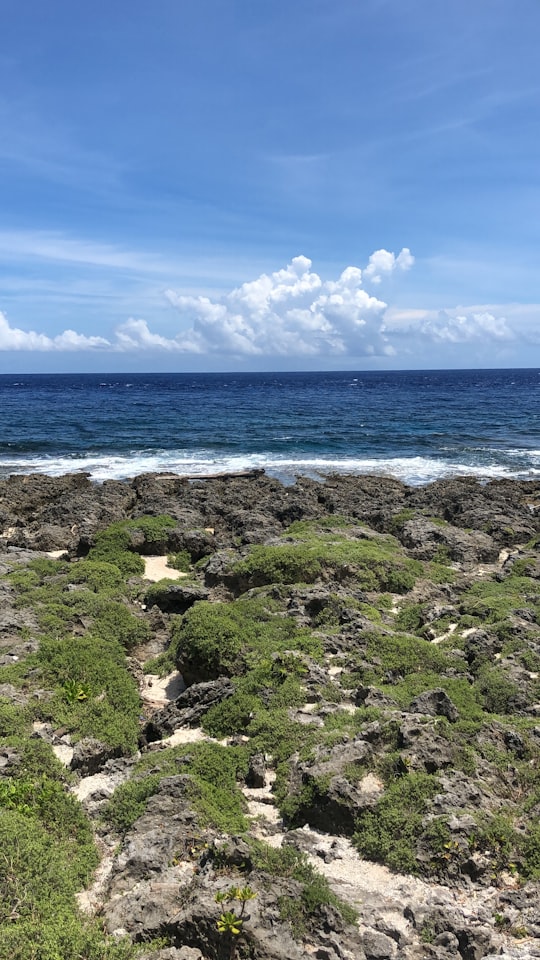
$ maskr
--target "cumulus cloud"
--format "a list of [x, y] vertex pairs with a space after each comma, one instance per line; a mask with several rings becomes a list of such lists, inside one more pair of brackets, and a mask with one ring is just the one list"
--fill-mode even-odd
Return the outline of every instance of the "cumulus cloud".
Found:
[[25, 331], [15, 327], [11, 327], [4, 313], [0, 312], [0, 350], [23, 351], [68, 351], [106, 349], [111, 347], [110, 341], [105, 338], [81, 334], [69, 329], [54, 337], [32, 331]]
[[422, 311], [418, 310], [404, 311], [389, 311], [385, 318], [384, 330], [389, 335], [412, 335], [434, 343], [461, 344], [482, 340], [493, 342], [511, 341], [516, 337], [505, 316], [497, 316], [486, 310], [458, 310]]
[[167, 336], [152, 330], [146, 320], [131, 318], [120, 324], [109, 337], [91, 336], [69, 329], [55, 336], [21, 329], [10, 325], [5, 315], [0, 312], [0, 351], [81, 351], [119, 353], [170, 353], [206, 356], [214, 355], [245, 359], [267, 357], [389, 357], [401, 353], [405, 356], [417, 347], [432, 348], [472, 343], [501, 344], [524, 337], [515, 316], [493, 305], [437, 311], [389, 308], [385, 301], [369, 292], [370, 284], [379, 286], [394, 273], [409, 270], [415, 261], [409, 250], [405, 248], [398, 254], [385, 250], [375, 250], [364, 269], [348, 265], [336, 279], [324, 279], [313, 269], [311, 259], [298, 255], [285, 267], [242, 284], [220, 298], [212, 299], [206, 296], [190, 296], [168, 289], [164, 296], [178, 313], [177, 329]]
[[364, 276], [374, 283], [378, 284], [382, 281], [383, 277], [388, 276], [396, 270], [405, 271], [409, 270], [414, 263], [414, 258], [408, 248], [403, 248], [397, 257], [392, 253], [383, 249], [376, 251], [370, 256], [368, 265], [364, 272]]
[[[183, 350], [200, 353], [223, 353], [244, 355], [307, 356], [353, 352], [358, 355], [383, 355], [393, 351], [383, 331], [383, 317], [387, 306], [385, 302], [369, 294], [363, 287], [363, 271], [358, 267], [348, 266], [336, 280], [324, 281], [312, 268], [312, 262], [304, 256], [297, 256], [285, 268], [243, 284], [217, 302], [204, 297], [187, 297], [172, 290], [165, 292], [169, 302], [176, 307], [188, 327], [183, 342]], [[397, 256], [382, 249], [373, 254], [365, 271], [368, 281], [378, 283], [395, 270], [407, 270], [414, 261], [409, 250], [405, 249]]]

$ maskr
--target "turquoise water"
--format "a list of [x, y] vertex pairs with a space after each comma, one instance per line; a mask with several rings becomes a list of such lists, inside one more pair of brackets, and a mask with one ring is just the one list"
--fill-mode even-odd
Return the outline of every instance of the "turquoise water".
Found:
[[143, 472], [162, 470], [186, 474], [209, 474], [258, 466], [288, 482], [300, 473], [318, 476], [328, 471], [388, 473], [410, 483], [421, 483], [447, 475], [474, 474], [483, 477], [534, 477], [540, 475], [540, 370], [450, 371], [229, 374], [36, 375], [0, 376], [0, 474], [37, 471], [53, 475], [85, 469], [97, 480], [128, 477]]

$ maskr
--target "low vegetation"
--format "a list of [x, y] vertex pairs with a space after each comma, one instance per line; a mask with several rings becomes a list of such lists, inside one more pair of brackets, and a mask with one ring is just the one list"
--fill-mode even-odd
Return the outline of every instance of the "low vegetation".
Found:
[[[332, 910], [346, 925], [356, 918], [304, 855], [291, 846], [275, 849], [254, 838], [242, 788], [254, 757], [262, 758], [275, 772], [274, 799], [287, 826], [320, 825], [329, 809], [336, 814], [335, 830], [349, 837], [361, 856], [397, 870], [454, 883], [468, 871], [475, 881], [493, 883], [503, 873], [522, 881], [540, 878], [540, 748], [535, 707], [540, 699], [539, 592], [532, 559], [472, 583], [441, 553], [435, 561], [412, 560], [397, 538], [414, 514], [404, 511], [387, 522], [393, 534], [376, 533], [339, 516], [293, 523], [279, 540], [231, 550], [210, 599], [197, 601], [183, 615], [161, 615], [169, 630], [170, 646], [145, 666], [157, 674], [179, 669], [189, 684], [231, 677], [235, 692], [209, 709], [201, 720], [205, 740], [142, 753], [101, 811], [101, 829], [112, 830], [120, 843], [136, 822], [172, 788], [194, 814], [193, 831], [206, 857], [215, 833], [243, 838], [250, 850], [250, 871], [230, 891], [251, 891], [251, 873], [263, 884], [289, 880], [296, 895], [279, 896], [279, 914], [297, 940], [307, 937]], [[46, 741], [33, 735], [36, 722], [76, 743], [87, 736], [101, 741], [110, 755], [132, 756], [137, 750], [143, 715], [131, 657], [151, 639], [152, 589], [140, 582], [144, 552], [169, 552], [169, 563], [203, 584], [206, 561], [195, 567], [187, 550], [171, 554], [173, 518], [145, 516], [113, 524], [98, 534], [86, 557], [70, 561], [40, 557], [15, 567], [6, 579], [13, 604], [24, 620], [20, 638], [27, 645], [23, 656], [5, 658], [0, 668], [0, 743], [10, 763], [0, 770], [0, 920], [6, 955], [22, 960], [127, 960], [135, 954], [130, 943], [108, 939], [98, 922], [82, 919], [74, 896], [89, 880], [98, 860], [90, 822], [69, 790], [71, 778]], [[223, 894], [217, 914], [218, 931], [233, 942], [248, 915]], [[366, 777], [376, 791], [369, 804], [355, 800]], [[417, 703], [425, 693], [435, 693], [443, 707]]]

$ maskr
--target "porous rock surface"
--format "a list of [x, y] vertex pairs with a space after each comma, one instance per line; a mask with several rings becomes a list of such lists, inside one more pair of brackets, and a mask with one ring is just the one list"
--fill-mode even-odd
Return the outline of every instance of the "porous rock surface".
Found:
[[[539, 881], [511, 873], [487, 843], [471, 843], [479, 828], [476, 814], [512, 816], [518, 832], [527, 828], [520, 800], [526, 763], [535, 772], [540, 744], [540, 699], [532, 654], [539, 656], [538, 597], [531, 592], [500, 621], [473, 622], [463, 601], [471, 584], [504, 581], [517, 561], [530, 583], [540, 576], [535, 538], [540, 532], [540, 483], [497, 480], [484, 485], [471, 478], [445, 480], [415, 489], [387, 477], [328, 477], [324, 483], [301, 477], [289, 488], [265, 476], [195, 481], [156, 474], [96, 485], [84, 473], [60, 478], [14, 476], [0, 481], [0, 666], [17, 662], [37, 649], [40, 631], [33, 610], [16, 604], [16, 590], [4, 576], [44, 552], [63, 550], [73, 562], [86, 555], [97, 534], [114, 521], [164, 513], [175, 521], [151, 551], [164, 554], [187, 549], [195, 568], [194, 583], [164, 586], [153, 594], [158, 610], [145, 609], [145, 588], [141, 586], [141, 612], [163, 648], [176, 619], [201, 602], [230, 601], [261, 589], [282, 605], [280, 615], [322, 638], [323, 662], [301, 654], [273, 657], [276, 671], [298, 673], [305, 692], [305, 705], [291, 704], [290, 722], [314, 729], [335, 727], [334, 743], [322, 737], [306, 757], [300, 750], [290, 757], [282, 811], [272, 790], [273, 757], [255, 750], [242, 784], [250, 820], [247, 836], [226, 836], [208, 823], [194, 799], [193, 782], [180, 763], [175, 774], [164, 777], [134, 822], [122, 833], [100, 818], [115, 788], [135, 775], [137, 756], [124, 757], [94, 737], [71, 740], [64, 731], [43, 725], [34, 733], [58, 748], [71, 747], [70, 768], [80, 780], [75, 792], [93, 820], [107, 867], [93, 902], [110, 933], [144, 944], [162, 936], [170, 945], [141, 956], [141, 960], [215, 960], [234, 955], [217, 926], [216, 894], [247, 882], [258, 894], [249, 902], [236, 956], [259, 960], [421, 960], [522, 960], [540, 956]], [[234, 571], [235, 562], [250, 556], [252, 546], [295, 542], [289, 524], [340, 516], [355, 527], [355, 538], [393, 535], [405, 558], [424, 563], [444, 561], [456, 574], [446, 582], [418, 577], [406, 600], [418, 622], [395, 627], [404, 598], [394, 595], [374, 615], [375, 593], [356, 583], [356, 570], [340, 570], [339, 579], [327, 571], [314, 583], [253, 581]], [[412, 776], [436, 777], [437, 791], [431, 794], [415, 849], [417, 877], [361, 858], [351, 845], [360, 826], [376, 815], [390, 783]], [[452, 635], [457, 643], [443, 678], [461, 684], [484, 683], [486, 721], [478, 732], [452, 737], [463, 708], [436, 682], [403, 700], [404, 667], [388, 665], [373, 655], [374, 637], [389, 638], [399, 629], [450, 651]], [[203, 725], [205, 716], [236, 693], [237, 677], [192, 683], [185, 654], [187, 690], [141, 719], [139, 744], [143, 757], [166, 750], [169, 741]], [[251, 861], [253, 837], [275, 848], [292, 846], [316, 865], [338, 898], [356, 908], [357, 920], [345, 919], [333, 903], [315, 904], [308, 924], [295, 928], [287, 919], [286, 905], [302, 901], [303, 884], [287, 875], [275, 876]], [[30, 680], [26, 687], [0, 682], [0, 699], [17, 706], [51, 696]], [[0, 776], [7, 776], [20, 760], [16, 748], [0, 744]], [[444, 822], [445, 839], [435, 864], [430, 825]], [[351, 730], [342, 717], [367, 708], [374, 712]], [[488, 689], [487, 667], [497, 662], [505, 681]], [[131, 549], [144, 555], [151, 547], [134, 536]], [[233, 747], [250, 739], [240, 731], [225, 741]], [[539, 816], [538, 798], [531, 797], [527, 817]]]

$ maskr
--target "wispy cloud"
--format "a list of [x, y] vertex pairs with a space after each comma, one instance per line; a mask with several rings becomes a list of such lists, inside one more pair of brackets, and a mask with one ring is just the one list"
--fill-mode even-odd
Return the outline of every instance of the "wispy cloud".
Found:
[[151, 253], [121, 248], [112, 244], [97, 243], [74, 237], [70, 237], [63, 233], [50, 231], [0, 231], [0, 253], [4, 261], [17, 261], [34, 259], [62, 263], [69, 263], [94, 267], [118, 269], [147, 274], [152, 273], [170, 276], [178, 270], [178, 264]]
[[[99, 276], [101, 286], [105, 286], [111, 294], [116, 292], [108, 286], [114, 276], [129, 276], [133, 279], [142, 278], [161, 286], [173, 283], [200, 288], [227, 286], [238, 281], [244, 272], [252, 268], [253, 260], [245, 255], [236, 255], [231, 250], [225, 253], [218, 249], [210, 254], [206, 248], [199, 253], [193, 243], [186, 252], [180, 247], [175, 254], [166, 255], [144, 248], [132, 248], [114, 243], [104, 243], [60, 231], [32, 230], [0, 230], [0, 257], [3, 264], [10, 267], [11, 287], [24, 286], [29, 270], [43, 268], [43, 282], [47, 285], [55, 284], [53, 269], [61, 271], [61, 283], [64, 288], [73, 282], [82, 293], [84, 270], [92, 270], [94, 279]], [[65, 268], [73, 268], [68, 278]]]
[[22, 96], [19, 100], [0, 98], [0, 165], [15, 168], [33, 177], [90, 192], [96, 191], [109, 193], [114, 190], [118, 191], [121, 187], [126, 166], [125, 161], [121, 164], [111, 156], [98, 151], [82, 147], [71, 134], [68, 127], [49, 116], [40, 115], [28, 106]]

